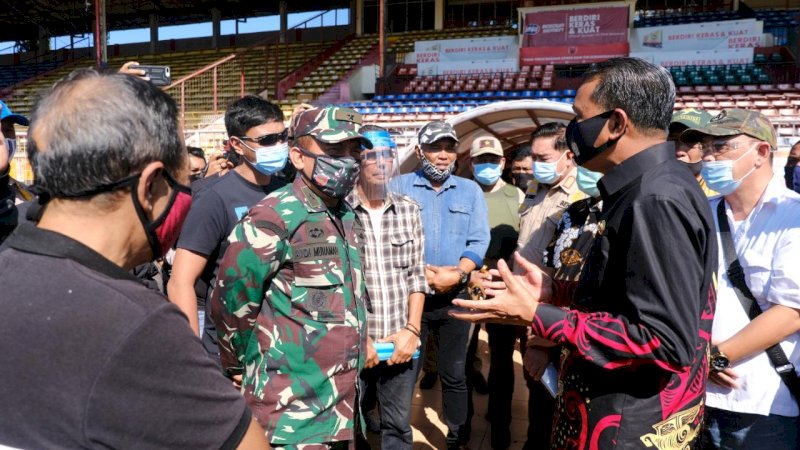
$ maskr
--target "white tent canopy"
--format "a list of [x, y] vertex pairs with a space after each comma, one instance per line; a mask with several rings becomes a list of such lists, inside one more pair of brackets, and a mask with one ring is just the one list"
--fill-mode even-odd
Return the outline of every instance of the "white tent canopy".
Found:
[[[497, 102], [478, 107], [449, 118], [447, 122], [453, 126], [460, 140], [458, 148], [460, 165], [459, 173], [463, 173], [467, 166], [466, 161], [469, 157], [469, 149], [476, 138], [490, 135], [499, 139], [507, 153], [519, 146], [529, 142], [530, 134], [543, 123], [556, 122], [567, 123], [575, 116], [570, 104], [541, 100], [516, 100]], [[413, 171], [419, 163], [414, 151], [417, 144], [416, 137], [401, 153], [401, 172]]]

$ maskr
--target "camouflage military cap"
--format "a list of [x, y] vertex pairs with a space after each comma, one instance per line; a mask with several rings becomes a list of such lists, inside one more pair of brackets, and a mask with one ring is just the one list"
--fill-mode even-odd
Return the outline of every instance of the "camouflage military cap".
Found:
[[702, 128], [706, 127], [708, 123], [713, 116], [709, 113], [705, 111], [693, 108], [687, 108], [673, 114], [670, 125], [670, 130], [671, 132], [674, 128], [682, 125], [683, 129], [690, 128]]
[[323, 143], [335, 144], [354, 139], [360, 139], [363, 146], [368, 149], [372, 148], [371, 142], [359, 134], [362, 123], [362, 115], [350, 108], [339, 107], [332, 105], [328, 105], [323, 108], [313, 108], [296, 115], [293, 119], [290, 128], [290, 135], [295, 139], [306, 135], [311, 136]]
[[777, 139], [774, 128], [768, 118], [759, 112], [740, 109], [727, 109], [711, 119], [705, 128], [693, 129], [688, 129], [681, 134], [681, 140], [689, 142], [702, 140], [705, 136], [713, 136], [718, 137], [739, 135], [744, 134], [756, 139], [767, 142], [774, 150], [777, 146]]
[[448, 123], [440, 121], [433, 121], [422, 127], [418, 133], [418, 140], [420, 144], [432, 144], [437, 141], [446, 138], [450, 138], [457, 142], [459, 142], [455, 131], [452, 126]]

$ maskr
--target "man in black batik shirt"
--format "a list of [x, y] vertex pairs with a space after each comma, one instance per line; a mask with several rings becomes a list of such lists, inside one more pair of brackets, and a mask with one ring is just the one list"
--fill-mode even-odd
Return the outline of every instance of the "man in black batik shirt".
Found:
[[[708, 368], [707, 354], [715, 304], [713, 281], [717, 261], [714, 225], [706, 197], [685, 165], [674, 158], [674, 145], [665, 142], [675, 96], [674, 86], [667, 70], [635, 58], [615, 58], [589, 69], [573, 103], [576, 117], [568, 128], [567, 136], [579, 166], [605, 174], [599, 183], [603, 206], [594, 243], [575, 289], [572, 282], [555, 282], [529, 262], [518, 257], [516, 263], [523, 266], [524, 277], [513, 277], [504, 263], [498, 265], [503, 282], [486, 282], [487, 294], [495, 299], [479, 302], [456, 300], [456, 304], [473, 310], [454, 314], [469, 321], [490, 320], [532, 324], [533, 334], [565, 346], [567, 351], [561, 369], [551, 448], [556, 449], [689, 449], [696, 441], [701, 425]], [[550, 305], [564, 300], [571, 301], [570, 310]]]

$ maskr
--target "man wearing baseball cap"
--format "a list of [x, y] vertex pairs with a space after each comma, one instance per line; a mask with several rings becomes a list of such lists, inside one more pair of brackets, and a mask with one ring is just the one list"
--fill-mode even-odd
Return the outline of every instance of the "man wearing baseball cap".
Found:
[[422, 318], [422, 341], [424, 345], [428, 333], [432, 333], [434, 341], [438, 343], [438, 371], [442, 381], [443, 413], [448, 429], [446, 440], [448, 448], [459, 448], [467, 442], [469, 437], [460, 428], [466, 423], [468, 398], [465, 369], [465, 358], [471, 325], [449, 316], [448, 312], [453, 308], [451, 302], [467, 284], [470, 272], [481, 266], [489, 243], [488, 213], [481, 189], [474, 181], [453, 175], [457, 156], [458, 137], [450, 124], [438, 121], [427, 123], [419, 132], [416, 152], [422, 167], [414, 172], [400, 176], [395, 184], [397, 192], [412, 198], [422, 206], [422, 220], [425, 237], [426, 276], [430, 291], [426, 297]]
[[668, 140], [674, 142], [677, 159], [687, 164], [708, 198], [719, 194], [708, 188], [700, 173], [702, 166], [702, 159], [703, 155], [702, 144], [698, 138], [686, 138], [687, 140], [682, 139], [682, 133], [688, 129], [696, 129], [705, 127], [713, 116], [705, 111], [692, 108], [687, 108], [673, 114], [669, 130]]
[[716, 312], [712, 327], [710, 370], [706, 398], [706, 438], [713, 448], [740, 449], [766, 448], [775, 449], [797, 449], [797, 429], [799, 384], [795, 368], [800, 362], [796, 346], [800, 338], [800, 266], [796, 263], [800, 250], [800, 196], [786, 188], [782, 180], [773, 176], [772, 157], [776, 144], [775, 131], [768, 118], [756, 111], [730, 109], [711, 119], [706, 127], [685, 131], [681, 138], [702, 139], [704, 147], [703, 178], [723, 196], [710, 200], [718, 232], [719, 258]]
[[16, 132], [14, 127], [15, 123], [27, 127], [30, 121], [22, 115], [14, 114], [4, 102], [0, 101], [0, 123], [2, 127], [3, 141], [0, 145], [0, 243], [16, 227], [18, 219], [17, 211], [15, 205], [17, 197], [23, 200], [29, 200], [33, 197], [22, 184], [10, 177], [10, 163], [17, 148]]
[[[516, 248], [520, 224], [518, 210], [525, 196], [521, 190], [501, 179], [506, 160], [501, 142], [494, 136], [480, 136], [475, 138], [472, 144], [470, 154], [473, 178], [481, 187], [487, 207], [490, 232], [490, 241], [483, 264], [491, 269], [496, 269], [498, 259], [509, 259]], [[489, 336], [490, 356], [490, 364], [488, 388], [489, 397], [487, 417], [491, 417], [491, 448], [497, 450], [507, 449], [511, 442], [510, 436], [511, 408], [514, 389], [514, 369], [513, 354], [517, 338], [526, 336], [525, 327], [513, 325], [486, 323], [486, 330]], [[473, 345], [470, 345], [470, 353], [468, 361], [474, 357]], [[473, 335], [473, 342], [478, 340]]]
[[363, 231], [354, 231], [355, 215], [344, 199], [358, 179], [361, 147], [372, 148], [371, 142], [360, 135], [361, 116], [352, 109], [329, 106], [303, 111], [292, 121], [290, 159], [297, 172], [294, 182], [272, 192], [253, 207], [234, 229], [219, 267], [217, 284], [212, 295], [211, 315], [218, 333], [221, 361], [225, 373], [235, 381], [240, 380], [244, 395], [273, 447], [310, 449], [347, 448], [356, 440], [357, 375], [361, 369], [377, 363], [377, 354], [366, 355], [366, 320], [365, 293], [359, 250], [364, 241]]

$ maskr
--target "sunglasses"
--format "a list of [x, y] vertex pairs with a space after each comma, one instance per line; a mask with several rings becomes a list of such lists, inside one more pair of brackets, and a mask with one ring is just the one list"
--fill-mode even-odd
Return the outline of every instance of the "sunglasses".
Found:
[[272, 146], [280, 142], [288, 142], [288, 129], [284, 129], [281, 133], [268, 134], [255, 138], [244, 136], [238, 136], [237, 138], [243, 141], [248, 141], [257, 143], [260, 147], [267, 147]]
[[379, 151], [361, 151], [361, 158], [362, 162], [372, 162], [380, 160], [394, 159], [395, 155], [394, 151], [390, 150], [383, 150]]

